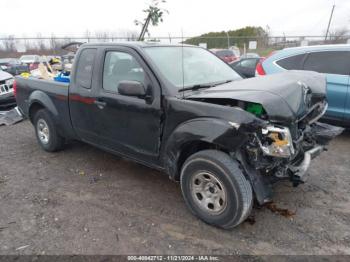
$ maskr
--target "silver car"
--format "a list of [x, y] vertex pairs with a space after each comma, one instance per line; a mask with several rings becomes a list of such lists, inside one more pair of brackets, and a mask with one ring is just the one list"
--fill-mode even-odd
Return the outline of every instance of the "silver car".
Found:
[[13, 86], [14, 80], [13, 76], [10, 74], [0, 69], [0, 110], [8, 108], [16, 105], [16, 103]]

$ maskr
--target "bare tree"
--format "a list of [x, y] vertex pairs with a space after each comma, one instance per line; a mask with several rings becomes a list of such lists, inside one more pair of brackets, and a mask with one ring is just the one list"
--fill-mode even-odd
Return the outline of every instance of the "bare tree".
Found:
[[33, 46], [30, 40], [26, 39], [22, 40], [24, 41], [24, 46], [25, 50], [28, 50], [33, 49]]
[[126, 34], [126, 40], [129, 41], [136, 41], [138, 36], [137, 37], [137, 32], [135, 31], [127, 31]]
[[4, 51], [5, 50], [7, 52], [15, 52], [16, 50], [15, 38], [14, 35], [9, 35], [8, 37], [3, 40]]
[[329, 36], [328, 38], [331, 44], [332, 43], [342, 43], [349, 38], [349, 31], [346, 27], [342, 27], [329, 32]]
[[86, 37], [87, 42], [90, 42], [91, 34], [91, 32], [87, 29], [84, 34], [85, 39]]
[[96, 39], [100, 42], [108, 42], [108, 41], [111, 37], [109, 36], [109, 32], [105, 31], [95, 31], [95, 33], [94, 34]]
[[59, 51], [61, 44], [61, 42], [56, 38], [54, 34], [51, 34], [50, 41], [49, 39], [50, 44], [50, 48], [53, 53], [54, 54], [55, 54]]
[[45, 42], [41, 34], [42, 33], [37, 33], [37, 49], [40, 51], [44, 51], [46, 48]]
[[120, 39], [128, 41], [136, 41], [138, 37], [138, 35], [137, 31], [133, 30], [120, 30], [117, 32], [113, 32], [115, 33], [111, 34], [112, 38]]

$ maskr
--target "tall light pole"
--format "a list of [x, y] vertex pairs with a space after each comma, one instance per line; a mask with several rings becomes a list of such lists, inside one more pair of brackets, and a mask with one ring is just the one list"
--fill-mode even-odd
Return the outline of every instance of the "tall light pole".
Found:
[[328, 36], [329, 30], [331, 23], [333, 15], [334, 9], [335, 9], [335, 5], [333, 5], [329, 21], [325, 37], [325, 41], [326, 41]]
[[145, 34], [146, 34], [149, 23], [151, 19], [151, 15], [152, 15], [150, 11], [149, 13], [144, 24], [143, 25], [141, 32], [139, 36], [138, 41], [143, 41], [144, 39]]
[[227, 46], [229, 50], [230, 44], [230, 40], [228, 32], [226, 32], [227, 38]]

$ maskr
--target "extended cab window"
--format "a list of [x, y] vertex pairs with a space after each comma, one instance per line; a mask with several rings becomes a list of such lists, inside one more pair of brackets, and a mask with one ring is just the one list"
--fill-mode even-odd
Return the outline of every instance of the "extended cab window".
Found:
[[302, 63], [305, 56], [305, 54], [301, 54], [299, 55], [291, 56], [280, 60], [276, 62], [278, 65], [285, 69], [290, 70], [298, 70], [302, 69]]
[[309, 53], [304, 65], [304, 70], [315, 71], [321, 73], [336, 74], [345, 75], [349, 75], [350, 71], [350, 51], [327, 51], [323, 52], [317, 52]]
[[135, 81], [139, 82], [144, 83], [145, 79], [145, 75], [144, 71], [141, 66], [133, 56], [124, 52], [110, 51], [106, 53], [104, 65], [103, 78], [103, 89], [113, 92], [118, 92], [118, 86], [119, 82], [124, 80]]
[[93, 66], [95, 59], [96, 53], [96, 49], [86, 49], [81, 52], [77, 66], [77, 70], [76, 81], [79, 86], [86, 88], [91, 88], [91, 83]]

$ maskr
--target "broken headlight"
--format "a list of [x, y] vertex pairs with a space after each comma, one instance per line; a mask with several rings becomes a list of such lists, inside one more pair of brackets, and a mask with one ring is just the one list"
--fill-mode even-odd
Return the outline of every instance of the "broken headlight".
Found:
[[265, 154], [270, 156], [287, 158], [294, 154], [294, 149], [292, 139], [290, 132], [288, 128], [282, 127], [269, 126], [262, 129], [262, 138], [260, 142], [260, 146], [262, 150]]

